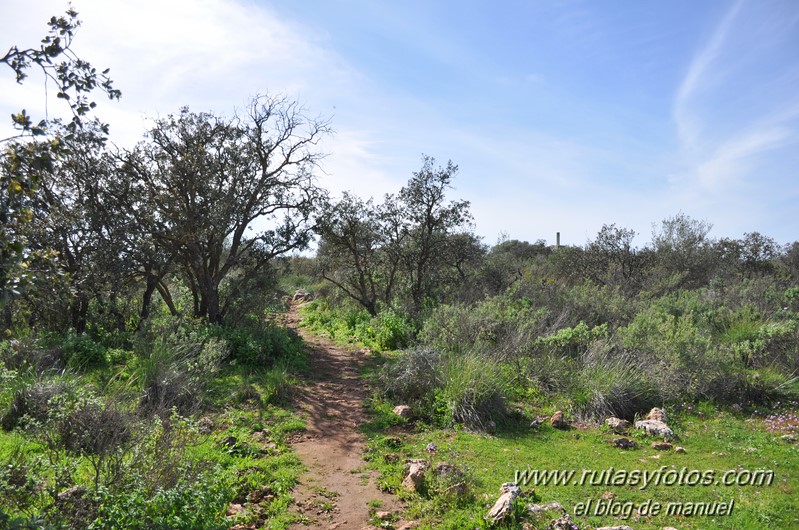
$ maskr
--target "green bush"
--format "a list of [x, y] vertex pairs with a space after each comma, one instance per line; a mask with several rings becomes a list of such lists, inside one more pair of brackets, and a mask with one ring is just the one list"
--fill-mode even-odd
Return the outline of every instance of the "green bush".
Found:
[[444, 361], [441, 368], [442, 385], [436, 399], [444, 404], [453, 420], [470, 428], [482, 431], [490, 429], [504, 423], [508, 419], [506, 397], [508, 389], [502, 373], [495, 362], [478, 354], [450, 355]]
[[414, 348], [401, 353], [399, 357], [393, 361], [385, 364], [378, 375], [378, 382], [385, 395], [396, 403], [412, 406], [417, 415], [433, 420], [434, 412], [432, 405], [435, 391], [441, 386], [441, 356], [435, 351], [425, 348]]
[[649, 410], [654, 406], [662, 404], [662, 396], [649, 379], [645, 364], [631, 353], [622, 351], [603, 341], [598, 341], [584, 354], [578, 374], [575, 379], [579, 390], [573, 394], [582, 396], [581, 400], [575, 400], [575, 414], [581, 418], [600, 421], [610, 416], [633, 420], [636, 414]]
[[86, 334], [80, 334], [70, 333], [65, 337], [62, 347], [63, 354], [68, 366], [73, 369], [83, 372], [103, 367], [107, 364], [106, 349], [104, 346], [94, 340]]
[[231, 525], [225, 516], [225, 509], [231, 498], [232, 483], [222, 470], [214, 470], [193, 479], [181, 480], [172, 487], [158, 489], [151, 493], [141, 485], [122, 491], [112, 491], [104, 488], [97, 491], [96, 500], [99, 506], [99, 516], [88, 528], [92, 530], [120, 529], [141, 530], [159, 529], [182, 530], [225, 530]]
[[376, 319], [372, 319], [368, 334], [365, 338], [364, 342], [369, 346], [377, 350], [393, 350], [405, 347], [410, 344], [413, 334], [413, 328], [410, 322], [403, 316], [391, 310], [385, 310], [380, 313]]
[[397, 349], [408, 346], [412, 341], [415, 330], [411, 321], [403, 315], [390, 309], [386, 309], [374, 318], [363, 308], [344, 305], [336, 308], [316, 299], [303, 308], [303, 314], [304, 318], [302, 324], [318, 332], [322, 332], [330, 336], [333, 340], [345, 342], [360, 342], [368, 347], [378, 351]]
[[552, 334], [545, 337], [541, 337], [535, 341], [535, 346], [546, 351], [563, 354], [571, 356], [579, 355], [585, 352], [591, 344], [595, 341], [608, 338], [608, 326], [605, 324], [589, 328], [584, 322], [580, 322], [577, 326], [570, 328], [563, 328]]
[[261, 324], [247, 323], [237, 327], [231, 327], [215, 325], [208, 328], [208, 334], [213, 337], [217, 337], [225, 341], [230, 349], [230, 360], [238, 364], [253, 368], [268, 368], [272, 366], [280, 359], [300, 357], [302, 350], [302, 342], [300, 337], [291, 330], [268, 323]]
[[222, 362], [228, 355], [227, 345], [224, 341], [212, 336], [178, 319], [172, 319], [164, 321], [148, 323], [141, 332], [136, 348], [136, 358], [131, 367], [131, 379], [143, 392], [138, 406], [143, 413], [169, 414], [172, 408], [176, 407], [182, 414], [188, 414], [197, 410], [202, 404], [204, 391], [211, 378], [218, 372]]

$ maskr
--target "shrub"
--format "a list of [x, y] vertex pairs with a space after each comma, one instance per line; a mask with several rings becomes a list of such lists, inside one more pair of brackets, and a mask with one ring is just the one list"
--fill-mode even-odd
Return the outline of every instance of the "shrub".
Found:
[[121, 411], [118, 407], [111, 405], [106, 406], [98, 400], [83, 400], [65, 414], [59, 426], [60, 438], [64, 448], [77, 454], [90, 455], [106, 455], [129, 443], [132, 437], [133, 419], [131, 415]]
[[370, 325], [369, 332], [364, 341], [367, 345], [378, 350], [392, 350], [402, 348], [409, 344], [413, 335], [413, 328], [409, 320], [392, 310], [388, 309], [381, 312], [376, 318], [371, 320]]
[[302, 347], [302, 340], [293, 330], [282, 328], [270, 323], [261, 324], [247, 323], [238, 327], [210, 326], [207, 331], [210, 336], [224, 340], [230, 348], [230, 360], [244, 366], [254, 368], [270, 368], [280, 359], [301, 357]]
[[133, 530], [147, 530], [157, 528], [176, 530], [223, 530], [229, 528], [230, 523], [225, 516], [225, 507], [230, 501], [231, 483], [220, 470], [214, 470], [195, 477], [181, 479], [171, 487], [161, 488], [151, 492], [138, 483], [126, 491], [111, 491], [101, 488], [97, 493], [99, 508], [99, 516], [88, 528], [92, 530], [123, 528]]
[[179, 320], [152, 324], [144, 330], [137, 345], [137, 358], [133, 367], [132, 380], [138, 384], [143, 392], [139, 405], [141, 412], [148, 413], [168, 414], [174, 406], [183, 414], [188, 414], [198, 409], [202, 404], [204, 390], [211, 377], [218, 372], [222, 361], [228, 354], [226, 343], [218, 338], [209, 337], [189, 327]]
[[24, 383], [15, 393], [9, 408], [0, 419], [0, 426], [8, 432], [21, 424], [24, 417], [35, 422], [42, 423], [48, 419], [54, 406], [53, 400], [57, 397], [63, 397], [72, 391], [72, 386], [66, 381], [38, 381], [28, 384]]
[[636, 359], [634, 355], [620, 350], [606, 341], [596, 341], [583, 356], [576, 384], [583, 390], [574, 393], [582, 395], [583, 399], [575, 404], [575, 414], [584, 419], [601, 420], [610, 416], [633, 420], [636, 414], [647, 410], [662, 403], [662, 397], [653, 384], [649, 380], [645, 365], [642, 359]]
[[70, 333], [66, 337], [62, 345], [62, 352], [67, 364], [71, 368], [80, 371], [87, 371], [91, 369], [103, 367], [107, 364], [106, 353], [106, 348], [93, 340], [87, 334], [78, 334]]
[[434, 393], [441, 385], [441, 369], [442, 361], [439, 354], [430, 349], [422, 348], [415, 348], [402, 352], [394, 362], [387, 363], [382, 369], [378, 376], [379, 384], [387, 397], [392, 399], [396, 402], [412, 406], [421, 415], [425, 415], [432, 420], [433, 412], [432, 405]]
[[552, 334], [545, 337], [538, 338], [535, 342], [535, 346], [551, 352], [565, 354], [571, 356], [579, 355], [585, 352], [591, 343], [600, 339], [608, 337], [608, 326], [605, 324], [589, 328], [584, 322], [580, 322], [577, 326], [570, 328], [563, 328]]
[[439, 351], [456, 354], [471, 352], [478, 352], [500, 360], [506, 360], [516, 358], [522, 353], [530, 350], [534, 340], [543, 331], [548, 310], [534, 308], [528, 299], [513, 300], [503, 297], [497, 297], [472, 306], [458, 305], [446, 305], [438, 307], [425, 322], [419, 336], [420, 340], [428, 346]]
[[61, 349], [42, 347], [35, 336], [31, 336], [21, 339], [0, 341], [0, 360], [7, 368], [19, 371], [32, 371], [38, 374], [62, 371], [65, 365]]
[[441, 369], [442, 386], [437, 397], [446, 407], [453, 420], [470, 428], [482, 431], [490, 429], [493, 421], [494, 426], [504, 423], [507, 418], [506, 400], [507, 388], [503, 376], [496, 363], [487, 358], [477, 354], [465, 354], [446, 357]]

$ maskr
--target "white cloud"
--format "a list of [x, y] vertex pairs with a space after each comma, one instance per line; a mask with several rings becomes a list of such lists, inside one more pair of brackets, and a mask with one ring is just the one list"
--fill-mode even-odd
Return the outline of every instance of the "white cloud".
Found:
[[684, 145], [693, 145], [697, 138], [701, 126], [697, 116], [691, 112], [690, 107], [691, 99], [697, 92], [701, 92], [708, 81], [710, 66], [719, 57], [733, 23], [743, 4], [743, 0], [737, 0], [727, 12], [706, 44], [694, 57], [688, 70], [677, 91], [673, 109], [673, 116], [677, 125], [679, 136]]

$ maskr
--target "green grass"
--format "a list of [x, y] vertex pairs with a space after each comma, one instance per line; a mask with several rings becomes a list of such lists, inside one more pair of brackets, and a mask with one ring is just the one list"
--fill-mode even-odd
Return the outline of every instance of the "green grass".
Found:
[[[371, 434], [368, 455], [371, 467], [380, 473], [379, 484], [387, 490], [394, 490], [409, 503], [407, 517], [421, 520], [423, 528], [447, 529], [484, 527], [483, 517], [496, 499], [501, 483], [516, 481], [516, 470], [576, 470], [576, 475], [570, 482], [578, 481], [584, 470], [596, 472], [593, 486], [587, 474], [584, 485], [522, 485], [523, 492], [541, 502], [559, 501], [581, 527], [627, 524], [638, 530], [660, 530], [666, 525], [680, 528], [779, 529], [799, 527], [799, 513], [795, 501], [799, 479], [799, 448], [781, 439], [780, 432], [770, 432], [762, 418], [749, 418], [733, 413], [716, 412], [711, 416], [685, 413], [670, 421], [680, 437], [676, 444], [685, 448], [686, 454], [651, 449], [652, 438], [631, 432], [640, 449], [625, 450], [614, 447], [608, 442], [616, 436], [598, 427], [560, 431], [544, 425], [537, 430], [523, 428], [490, 436], [449, 429], [429, 429], [397, 435]], [[605, 485], [598, 472], [613, 468], [611, 476], [620, 477], [618, 470], [648, 472], [680, 470], [714, 471], [718, 476], [728, 470], [770, 470], [774, 472], [773, 483], [761, 486], [687, 485]], [[446, 461], [463, 469], [469, 488], [469, 496], [454, 501], [440, 496], [435, 488], [428, 486], [421, 494], [405, 492], [400, 486], [405, 458], [423, 458], [435, 463]], [[732, 513], [726, 516], [638, 516], [634, 510], [649, 501], [659, 503], [664, 509], [671, 502], [693, 503], [734, 502]], [[618, 503], [619, 517], [595, 514], [598, 500], [612, 495], [612, 503]], [[575, 516], [575, 507], [590, 500], [592, 504], [587, 516]], [[625, 502], [633, 508], [629, 517], [624, 517]], [[431, 442], [437, 449], [434, 454], [425, 449]]]

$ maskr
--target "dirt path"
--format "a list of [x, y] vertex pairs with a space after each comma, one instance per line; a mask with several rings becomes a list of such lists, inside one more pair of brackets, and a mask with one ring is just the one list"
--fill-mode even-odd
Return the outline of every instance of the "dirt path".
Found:
[[[376, 528], [370, 525], [369, 503], [379, 501], [380, 506], [377, 511], [398, 514], [403, 509], [396, 497], [380, 492], [376, 486], [374, 474], [364, 470], [365, 437], [357, 429], [366, 419], [363, 403], [368, 394], [368, 387], [358, 376], [359, 369], [364, 360], [364, 353], [353, 348], [341, 347], [299, 328], [297, 311], [293, 306], [286, 323], [303, 337], [309, 351], [310, 379], [298, 390], [294, 405], [308, 417], [308, 430], [293, 441], [294, 449], [308, 469], [294, 493], [296, 501], [293, 508], [311, 521], [306, 525], [293, 525], [291, 529], [315, 528], [343, 530], [358, 530]], [[404, 522], [400, 520], [393, 528], [401, 528]]]

